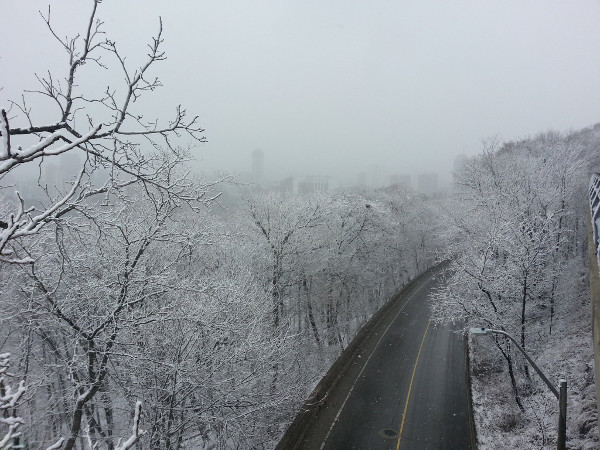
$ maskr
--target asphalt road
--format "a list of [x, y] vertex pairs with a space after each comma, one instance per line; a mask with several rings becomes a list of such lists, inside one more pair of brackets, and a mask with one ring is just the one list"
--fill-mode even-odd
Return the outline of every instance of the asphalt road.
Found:
[[411, 449], [447, 449], [458, 450], [475, 448], [466, 378], [466, 364], [465, 347], [462, 337], [448, 328], [434, 326], [429, 319], [429, 295], [439, 281], [432, 275], [405, 293], [380, 328], [369, 337], [343, 377], [328, 395], [326, 402], [302, 439], [301, 449]]

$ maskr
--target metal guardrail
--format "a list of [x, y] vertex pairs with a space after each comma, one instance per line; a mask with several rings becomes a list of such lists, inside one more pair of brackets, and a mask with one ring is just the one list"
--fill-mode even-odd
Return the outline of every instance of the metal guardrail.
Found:
[[596, 394], [598, 412], [600, 413], [600, 268], [600, 250], [599, 246], [600, 224], [600, 174], [596, 173], [591, 176], [589, 189], [590, 213], [588, 224], [588, 245], [589, 267], [590, 295], [592, 310], [592, 330], [593, 348], [595, 364]]

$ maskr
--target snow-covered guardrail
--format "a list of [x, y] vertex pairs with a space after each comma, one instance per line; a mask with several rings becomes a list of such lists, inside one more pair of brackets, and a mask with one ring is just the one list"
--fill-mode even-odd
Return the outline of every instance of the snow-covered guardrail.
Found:
[[600, 250], [599, 246], [600, 216], [600, 174], [596, 173], [590, 178], [589, 197], [590, 199], [591, 229], [588, 229], [588, 241], [590, 288], [590, 295], [592, 306], [592, 334], [594, 357], [595, 363], [597, 408], [600, 411], [600, 378], [600, 268]]

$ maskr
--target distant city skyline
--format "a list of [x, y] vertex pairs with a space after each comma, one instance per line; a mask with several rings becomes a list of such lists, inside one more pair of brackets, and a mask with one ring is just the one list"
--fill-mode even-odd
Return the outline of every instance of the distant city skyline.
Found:
[[[343, 179], [332, 175], [309, 170], [305, 172], [299, 169], [292, 175], [283, 176], [279, 173], [267, 173], [264, 168], [268, 163], [268, 156], [260, 149], [256, 149], [250, 152], [250, 162], [249, 171], [237, 174], [240, 181], [251, 181], [256, 187], [279, 190], [295, 194], [318, 193], [326, 193], [338, 188], [353, 187], [359, 187], [380, 188], [397, 185], [422, 193], [431, 194], [449, 189], [449, 183], [440, 183], [440, 174], [436, 172], [421, 172], [413, 174], [405, 173], [401, 174], [391, 173], [391, 169], [382, 170], [376, 165], [369, 166], [367, 170], [356, 173], [354, 177], [347, 177]], [[463, 157], [465, 155], [458, 155], [457, 160]]]
[[[194, 150], [193, 170], [247, 172], [249, 149], [261, 149], [267, 156], [264, 171], [282, 177], [309, 173], [334, 176], [349, 183], [375, 163], [385, 178], [397, 173], [437, 172], [441, 186], [448, 183], [456, 154], [475, 155], [482, 150], [481, 140], [494, 136], [508, 142], [552, 129], [562, 132], [594, 125], [600, 121], [600, 65], [596, 64], [600, 48], [600, 3], [590, 0], [571, 2], [536, 0], [525, 2], [513, 0], [463, 1], [349, 2], [345, 0], [288, 2], [272, 0], [233, 3], [198, 0], [129, 2], [106, 0], [98, 6], [98, 16], [104, 23], [105, 37], [116, 41], [132, 73], [145, 59], [147, 44], [156, 34], [161, 16], [166, 60], [155, 66], [149, 76], [159, 78], [163, 85], [146, 101], [144, 96], [131, 107], [134, 114], [143, 114], [147, 120], [167, 116], [180, 104], [205, 128], [207, 142]], [[12, 44], [4, 47], [0, 64], [0, 103], [5, 109], [26, 90], [41, 89], [36, 77], [50, 70], [57, 81], [67, 77], [64, 50], [53, 38], [39, 14], [49, 2], [34, 0], [0, 2], [0, 39]], [[52, 3], [52, 22], [59, 37], [81, 35], [92, 2], [66, 0]], [[111, 67], [119, 63], [108, 53], [103, 61], [110, 69], [100, 70], [91, 64], [78, 68], [82, 83], [103, 93], [108, 86], [123, 96], [122, 80]], [[38, 122], [55, 123], [56, 106], [40, 95], [28, 95], [27, 102]], [[28, 126], [23, 116], [11, 120], [12, 126]]]

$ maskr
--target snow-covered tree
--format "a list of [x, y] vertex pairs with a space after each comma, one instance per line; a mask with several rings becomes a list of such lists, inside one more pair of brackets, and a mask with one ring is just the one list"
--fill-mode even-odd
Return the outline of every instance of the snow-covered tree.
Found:
[[[2, 310], [1, 327], [4, 347], [15, 349], [18, 372], [25, 374], [33, 392], [21, 412], [29, 431], [29, 440], [59, 448], [73, 449], [86, 439], [90, 445], [116, 446], [115, 431], [130, 421], [125, 418], [135, 409], [137, 426], [142, 419], [134, 398], [124, 406], [114, 394], [112, 376], [120, 373], [122, 359], [131, 354], [122, 340], [132, 328], [145, 327], [163, 318], [171, 306], [169, 300], [177, 284], [179, 266], [189, 245], [188, 234], [175, 229], [173, 217], [185, 210], [191, 214], [212, 202], [211, 184], [192, 181], [183, 163], [190, 161], [189, 142], [203, 142], [201, 127], [179, 106], [170, 120], [157, 119], [163, 111], [150, 112], [150, 120], [136, 101], [156, 91], [162, 84], [150, 75], [154, 65], [165, 59], [162, 49], [162, 23], [148, 47], [147, 58], [138, 68], [130, 67], [116, 42], [106, 38], [98, 15], [100, 0], [91, 0], [91, 14], [82, 23], [82, 32], [74, 38], [62, 38], [62, 32], [53, 28], [49, 11], [42, 15], [50, 37], [67, 56], [64, 74], [52, 73], [38, 77], [40, 88], [23, 94], [21, 102], [11, 102], [0, 113], [0, 186], [5, 197], [0, 204], [0, 263], [2, 267]], [[119, 79], [123, 83], [99, 86], [97, 79]], [[120, 447], [129, 448], [138, 437], [135, 432]], [[115, 404], [128, 410], [123, 417], [115, 413]], [[27, 171], [33, 166], [39, 169], [37, 180]], [[110, 75], [97, 78], [97, 70]], [[67, 162], [64, 155], [78, 155]]]
[[[24, 94], [20, 102], [14, 101], [0, 110], [0, 179], [2, 187], [21, 186], [6, 198], [0, 212], [0, 259], [5, 262], [28, 263], [33, 262], [19, 251], [21, 239], [34, 235], [45, 225], [69, 214], [81, 206], [139, 183], [180, 196], [182, 200], [193, 200], [203, 193], [195, 192], [183, 179], [165, 178], [164, 171], [189, 160], [188, 152], [181, 149], [177, 138], [184, 134], [197, 143], [204, 140], [196, 117], [189, 117], [185, 109], [178, 107], [170, 121], [156, 118], [163, 115], [162, 111], [152, 112], [150, 118], [136, 106], [136, 101], [161, 87], [161, 82], [150, 74], [154, 65], [166, 59], [162, 47], [162, 22], [159, 22], [158, 32], [148, 46], [147, 60], [138, 67], [129, 66], [117, 43], [106, 37], [97, 13], [101, 0], [91, 0], [91, 15], [82, 24], [82, 32], [73, 38], [62, 38], [62, 31], [54, 29], [50, 19], [50, 9], [42, 15], [50, 37], [64, 51], [67, 58], [63, 73], [48, 72], [46, 76], [38, 76], [40, 87]], [[67, 154], [76, 154], [75, 165], [60, 177], [52, 177], [51, 163]], [[85, 77], [97, 77], [97, 71], [113, 74], [116, 69], [122, 85], [90, 86]], [[23, 169], [39, 163], [42, 174], [37, 191], [24, 187], [35, 182]], [[37, 112], [43, 110], [42, 103], [52, 112], [42, 115]], [[23, 191], [28, 190], [29, 197]]]
[[[499, 146], [497, 142], [491, 142], [482, 154], [467, 161], [455, 176], [456, 189], [454, 197], [444, 210], [446, 223], [444, 237], [448, 244], [448, 258], [452, 259], [447, 283], [438, 293], [432, 307], [437, 321], [463, 321], [467, 324], [502, 329], [519, 338], [521, 346], [527, 350], [535, 350], [543, 334], [550, 333], [557, 300], [566, 298], [558, 290], [558, 278], [578, 250], [576, 230], [581, 219], [573, 213], [578, 204], [576, 197], [584, 184], [586, 161], [577, 142], [549, 133], [531, 140]], [[515, 374], [515, 357], [507, 340], [498, 337], [495, 342], [506, 362], [516, 401], [523, 408]], [[524, 363], [525, 375], [529, 376], [528, 367]]]
[[257, 233], [261, 238], [268, 253], [268, 267], [270, 290], [272, 297], [272, 322], [275, 329], [280, 325], [283, 313], [285, 290], [294, 282], [288, 278], [292, 271], [293, 260], [297, 247], [300, 243], [311, 246], [311, 242], [303, 239], [303, 233], [321, 224], [321, 205], [316, 199], [306, 198], [291, 198], [277, 193], [273, 193], [249, 198], [247, 209]]

